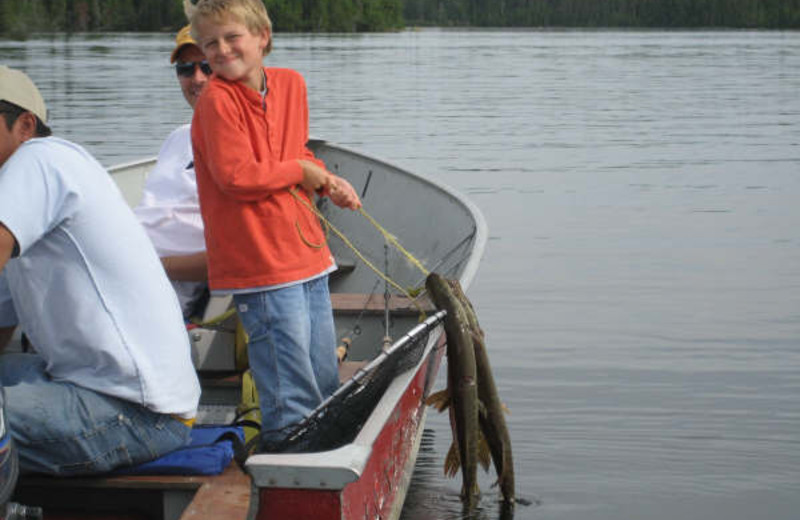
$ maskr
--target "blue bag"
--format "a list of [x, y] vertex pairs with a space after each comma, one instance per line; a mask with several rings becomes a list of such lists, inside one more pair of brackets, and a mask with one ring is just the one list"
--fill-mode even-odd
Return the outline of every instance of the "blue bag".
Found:
[[214, 475], [219, 474], [236, 458], [238, 462], [243, 463], [246, 453], [244, 446], [244, 432], [241, 426], [195, 425], [191, 432], [191, 440], [189, 445], [164, 455], [157, 459], [131, 467], [119, 468], [113, 472], [119, 475]]

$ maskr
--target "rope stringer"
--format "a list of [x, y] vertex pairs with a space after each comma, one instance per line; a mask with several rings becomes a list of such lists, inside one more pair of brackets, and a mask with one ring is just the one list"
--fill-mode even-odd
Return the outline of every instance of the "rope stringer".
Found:
[[[407, 289], [404, 288], [380, 270], [356, 248], [356, 246], [315, 207], [307, 202], [297, 194], [294, 188], [289, 188], [290, 193], [316, 215], [332, 231], [348, 246], [359, 259], [381, 278], [398, 290], [411, 301], [418, 310], [424, 315], [424, 311]], [[427, 271], [422, 267], [421, 263], [408, 252], [392, 237], [392, 243], [401, 250], [402, 253], [427, 275]], [[368, 220], [387, 238], [392, 236], [384, 229], [372, 218], [368, 216]], [[367, 216], [366, 212], [362, 210], [361, 213]]]

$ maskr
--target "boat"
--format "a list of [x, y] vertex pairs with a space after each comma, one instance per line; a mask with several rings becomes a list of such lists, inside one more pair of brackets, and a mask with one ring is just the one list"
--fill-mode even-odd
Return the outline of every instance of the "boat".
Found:
[[[312, 446], [313, 451], [251, 454], [241, 466], [233, 462], [222, 474], [213, 476], [159, 476], [137, 475], [63, 478], [24, 476], [19, 479], [14, 501], [43, 508], [46, 518], [114, 518], [291, 520], [296, 519], [399, 519], [417, 456], [426, 416], [425, 399], [432, 390], [445, 349], [443, 317], [426, 299], [424, 288], [425, 273], [411, 260], [412, 256], [428, 269], [459, 281], [466, 289], [475, 277], [487, 238], [486, 224], [478, 209], [465, 197], [434, 180], [328, 141], [312, 139], [308, 145], [332, 172], [347, 179], [357, 191], [374, 222], [362, 214], [337, 208], [325, 198], [317, 206], [331, 232], [329, 243], [339, 268], [329, 278], [338, 338], [347, 348], [347, 358], [340, 366], [341, 388], [297, 427], [290, 439]], [[203, 389], [198, 422], [215, 423], [231, 421], [242, 398], [241, 383], [242, 358], [236, 347], [235, 316], [230, 314], [231, 298], [211, 297], [199, 326], [189, 330], [194, 360]], [[130, 205], [138, 203], [144, 179], [155, 159], [146, 159], [113, 167], [109, 170]], [[392, 235], [387, 235], [375, 222], [381, 223]], [[395, 236], [403, 248], [392, 245]]]

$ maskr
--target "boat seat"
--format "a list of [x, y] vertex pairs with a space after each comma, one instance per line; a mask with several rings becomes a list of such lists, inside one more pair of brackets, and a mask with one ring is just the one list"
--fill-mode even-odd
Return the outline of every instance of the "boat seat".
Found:
[[28, 505], [42, 507], [47, 520], [126, 519], [188, 520], [211, 519], [245, 520], [250, 506], [251, 492], [251, 478], [235, 463], [231, 463], [222, 474], [213, 476], [131, 476], [89, 477], [56, 477], [31, 475], [20, 476], [14, 496], [14, 501]]
[[[332, 293], [331, 297], [334, 313], [359, 313], [363, 311], [370, 314], [385, 312], [385, 298], [383, 294], [375, 293], [370, 294], [356, 293]], [[420, 308], [427, 313], [436, 310], [425, 295], [414, 300], [402, 295], [391, 294], [389, 301], [389, 312], [401, 315], [420, 315]]]

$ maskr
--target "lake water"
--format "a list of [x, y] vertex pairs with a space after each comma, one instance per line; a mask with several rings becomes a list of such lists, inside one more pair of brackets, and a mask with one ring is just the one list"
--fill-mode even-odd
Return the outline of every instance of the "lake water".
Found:
[[[480, 271], [469, 292], [484, 327], [499, 391], [508, 408], [519, 494], [534, 504], [518, 507], [513, 518], [547, 520], [797, 519], [800, 507], [800, 32], [464, 31], [423, 30], [389, 34], [351, 35], [278, 34], [268, 64], [299, 69], [308, 81], [312, 133], [429, 175], [464, 192], [485, 214], [491, 235]], [[169, 130], [191, 118], [168, 64], [170, 34], [35, 37], [25, 42], [0, 41], [1, 62], [24, 69], [38, 82], [51, 110], [55, 133], [83, 144], [106, 165], [154, 154]], [[432, 412], [403, 519], [460, 519], [459, 480], [442, 477], [442, 462], [451, 438], [446, 418]], [[497, 492], [491, 474], [480, 477], [485, 496], [473, 518], [498, 519]]]

